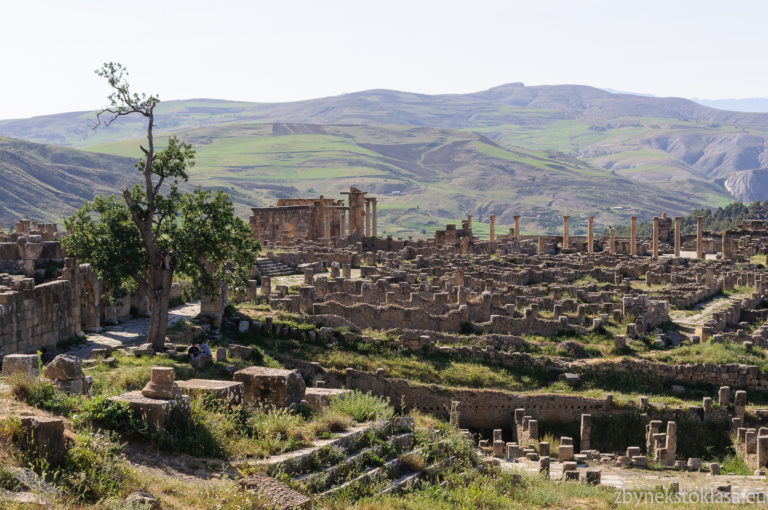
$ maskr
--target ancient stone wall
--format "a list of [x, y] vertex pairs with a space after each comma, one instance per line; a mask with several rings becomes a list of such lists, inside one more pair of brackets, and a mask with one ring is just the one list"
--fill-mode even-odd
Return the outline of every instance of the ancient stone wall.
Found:
[[33, 279], [23, 279], [10, 281], [9, 277], [4, 277], [2, 286], [7, 289], [0, 292], [0, 356], [17, 353], [33, 353], [40, 349], [54, 347], [57, 342], [72, 335], [80, 329], [80, 324], [75, 323], [71, 300], [73, 285], [70, 280], [58, 280], [35, 286]]

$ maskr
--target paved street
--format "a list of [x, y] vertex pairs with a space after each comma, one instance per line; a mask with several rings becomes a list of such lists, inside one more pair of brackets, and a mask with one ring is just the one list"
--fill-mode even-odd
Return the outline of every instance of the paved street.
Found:
[[[146, 336], [149, 330], [150, 318], [134, 318], [113, 326], [109, 326], [99, 333], [88, 334], [86, 343], [75, 345], [66, 352], [84, 358], [89, 357], [92, 348], [107, 347], [111, 348], [140, 343]], [[170, 310], [168, 323], [169, 327], [180, 320], [193, 318], [200, 313], [200, 302], [185, 304]]]

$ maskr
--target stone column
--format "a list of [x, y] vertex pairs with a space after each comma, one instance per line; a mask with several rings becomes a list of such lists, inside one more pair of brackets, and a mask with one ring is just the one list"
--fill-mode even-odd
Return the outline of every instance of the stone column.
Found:
[[720, 406], [724, 406], [728, 404], [730, 400], [730, 386], [720, 386], [718, 393], [718, 403]]
[[721, 260], [726, 260], [730, 259], [727, 247], [727, 231], [724, 229], [722, 233], [722, 255]]
[[610, 254], [615, 254], [615, 236], [613, 227], [610, 227], [609, 249], [608, 250]]
[[703, 216], [697, 216], [697, 229], [696, 246], [697, 258], [704, 258], [703, 241]]
[[540, 255], [542, 255], [544, 250], [544, 242], [542, 237], [540, 236], [538, 236], [537, 253]]
[[592, 254], [594, 250], [593, 249], [593, 225], [594, 217], [589, 215], [588, 220], [588, 230], [587, 249], [587, 253]]
[[667, 456], [666, 461], [666, 465], [673, 465], [675, 461], [676, 454], [677, 436], [677, 427], [676, 422], [672, 421], [667, 421], [666, 437], [666, 452]]
[[569, 216], [563, 216], [563, 239], [562, 243], [563, 245], [563, 249], [568, 249], [569, 247]]
[[472, 228], [472, 216], [473, 215], [469, 214], [467, 216], [467, 228], [470, 229]]
[[758, 435], [757, 440], [757, 456], [758, 468], [768, 465], [768, 435]]
[[514, 235], [515, 239], [519, 240], [520, 238], [520, 216], [515, 214], [514, 219]]
[[591, 434], [591, 424], [592, 422], [590, 414], [581, 414], [580, 433], [580, 451], [590, 450], [591, 446], [591, 442], [590, 438]]
[[745, 409], [747, 402], [747, 392], [743, 390], [737, 390], [734, 395], [734, 409], [735, 415], [743, 421], [744, 419]]
[[324, 214], [325, 230], [324, 237], [329, 238], [331, 238], [331, 236], [332, 216], [328, 213]]
[[489, 218], [490, 241], [493, 242], [495, 241], [495, 215], [490, 215]]
[[312, 286], [303, 286], [299, 288], [300, 300], [300, 306], [302, 311], [308, 313], [312, 313], [313, 307], [313, 296], [315, 288]]
[[682, 217], [675, 217], [674, 222], [675, 220], [675, 228], [674, 251], [674, 256], [679, 258], [681, 249], [681, 223]]
[[345, 213], [343, 209], [340, 213], [340, 237], [346, 237], [347, 233], [346, 232]]
[[366, 198], [365, 201], [365, 237], [370, 236], [371, 229], [370, 206], [370, 199]]
[[637, 219], [636, 216], [632, 216], [631, 219], [630, 243], [630, 255], [635, 256], [637, 255], [636, 230], [636, 223]]
[[659, 217], [654, 217], [653, 220], [652, 246], [652, 258], [658, 258], [659, 252]]
[[459, 429], [460, 417], [460, 413], [459, 409], [460, 401], [451, 401], [450, 416], [450, 425], [455, 428]]
[[271, 293], [271, 281], [270, 277], [265, 276], [261, 276], [261, 295], [266, 297], [268, 299]]
[[375, 197], [371, 199], [372, 201], [372, 236], [375, 237], [377, 236], [377, 200]]

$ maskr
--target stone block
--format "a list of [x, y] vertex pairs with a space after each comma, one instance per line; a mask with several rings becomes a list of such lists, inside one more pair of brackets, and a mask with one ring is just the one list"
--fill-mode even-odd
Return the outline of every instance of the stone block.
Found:
[[45, 377], [52, 380], [64, 380], [81, 379], [85, 376], [82, 370], [82, 359], [76, 356], [61, 354], [55, 357], [45, 368], [44, 373]]
[[66, 453], [66, 445], [64, 435], [64, 421], [60, 418], [36, 416], [27, 416], [21, 418], [22, 440], [22, 447], [26, 450], [36, 455], [44, 458], [52, 464], [58, 464], [63, 460]]
[[296, 402], [300, 402], [304, 397], [306, 389], [304, 382], [298, 371], [255, 366], [235, 372], [233, 380], [244, 383], [244, 397], [245, 403], [251, 405], [261, 403], [284, 407]]
[[243, 360], [248, 360], [252, 357], [253, 349], [250, 347], [236, 344], [232, 344], [228, 346], [229, 354], [234, 357], [237, 357]]
[[595, 485], [599, 485], [601, 482], [601, 471], [597, 470], [586, 470], [585, 480], [588, 484]]
[[306, 388], [304, 398], [307, 402], [316, 412], [320, 412], [324, 408], [329, 406], [331, 397], [352, 392], [352, 390], [320, 387], [313, 388]]
[[2, 375], [6, 380], [15, 375], [19, 374], [31, 378], [35, 378], [39, 376], [38, 357], [34, 354], [10, 354], [3, 357], [2, 362]]
[[79, 379], [53, 380], [52, 383], [56, 386], [58, 390], [66, 393], [73, 394], [86, 395], [90, 393], [92, 387], [93, 379], [91, 376], [85, 376]]
[[189, 413], [190, 396], [181, 396], [177, 399], [163, 399], [149, 398], [144, 396], [141, 391], [134, 391], [108, 398], [112, 401], [127, 402], [131, 409], [145, 421], [149, 424], [156, 427], [163, 427], [167, 424], [172, 412], [176, 411], [184, 413]]
[[564, 373], [560, 375], [560, 379], [566, 382], [569, 386], [574, 387], [580, 385], [580, 375], [573, 373]]
[[495, 440], [494, 439], [492, 449], [493, 447], [493, 456], [495, 457], [502, 458], [504, 455], [504, 449], [505, 443], [501, 440]]
[[138, 357], [139, 356], [150, 356], [154, 355], [154, 350], [151, 343], [146, 343], [138, 346], [133, 350], [134, 355]]
[[235, 406], [243, 404], [244, 390], [244, 385], [240, 382], [216, 380], [195, 379], [184, 381], [180, 381], [176, 383], [182, 393], [193, 398], [206, 395], [212, 395], [216, 399], [224, 402], [229, 405]]
[[213, 358], [212, 355], [205, 354], [201, 354], [194, 359], [193, 365], [196, 369], [201, 370], [205, 368], [213, 362]]
[[561, 462], [571, 460], [574, 454], [574, 449], [573, 445], [564, 445], [562, 444], [558, 446], [558, 458]]

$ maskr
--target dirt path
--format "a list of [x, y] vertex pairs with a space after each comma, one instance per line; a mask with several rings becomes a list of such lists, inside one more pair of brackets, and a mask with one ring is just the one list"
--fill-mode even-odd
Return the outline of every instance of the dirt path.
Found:
[[[145, 338], [149, 330], [150, 318], [140, 317], [109, 327], [99, 333], [87, 334], [87, 343], [75, 345], [65, 352], [84, 358], [89, 358], [92, 348], [107, 347], [114, 348], [138, 343]], [[181, 320], [192, 318], [200, 314], [200, 302], [185, 304], [169, 310], [168, 327]]]
[[682, 310], [674, 310], [670, 311], [670, 317], [672, 321], [683, 327], [693, 328], [700, 327], [710, 319], [714, 312], [728, 307], [733, 301], [737, 301], [747, 296], [747, 294], [734, 294], [727, 296], [717, 296], [698, 304], [693, 308], [698, 312], [694, 314], [687, 313]]

